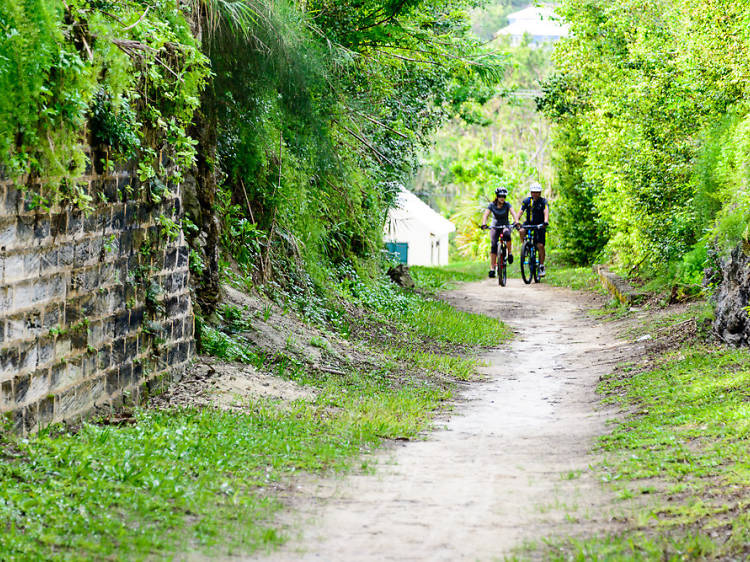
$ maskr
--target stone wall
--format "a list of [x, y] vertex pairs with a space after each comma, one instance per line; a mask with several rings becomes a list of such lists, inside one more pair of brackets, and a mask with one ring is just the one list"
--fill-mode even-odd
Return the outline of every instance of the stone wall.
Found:
[[93, 212], [84, 213], [68, 205], [45, 210], [38, 208], [39, 185], [20, 190], [11, 182], [0, 178], [0, 412], [19, 432], [34, 431], [52, 422], [74, 419], [101, 407], [116, 406], [124, 400], [135, 400], [158, 387], [189, 361], [194, 350], [192, 309], [188, 289], [188, 248], [181, 234], [171, 241], [160, 226], [165, 217], [178, 220], [182, 213], [179, 193], [173, 193], [158, 204], [149, 203], [125, 170], [111, 175], [90, 174], [81, 181], [95, 202]]
[[622, 304], [632, 305], [637, 303], [643, 298], [642, 294], [635, 291], [628, 281], [622, 277], [609, 271], [606, 266], [599, 264], [593, 264], [593, 273], [598, 276], [604, 288], [609, 292]]
[[719, 266], [717, 271], [712, 270], [707, 273], [707, 280], [717, 284], [717, 289], [715, 294], [716, 304], [716, 315], [714, 323], [714, 330], [718, 337], [728, 343], [735, 345], [750, 345], [750, 315], [748, 310], [750, 293], [750, 250], [745, 243], [735, 249], [729, 256], [719, 260]]

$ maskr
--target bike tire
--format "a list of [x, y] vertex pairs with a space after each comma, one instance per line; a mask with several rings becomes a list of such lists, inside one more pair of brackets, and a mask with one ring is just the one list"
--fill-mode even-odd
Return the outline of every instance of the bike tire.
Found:
[[496, 275], [498, 279], [498, 284], [505, 287], [507, 278], [507, 262], [506, 251], [504, 246], [498, 257]]
[[520, 266], [522, 278], [525, 284], [530, 284], [533, 277], [534, 265], [532, 260], [536, 260], [532, 250], [532, 249], [528, 243], [524, 243], [521, 251], [520, 260]]

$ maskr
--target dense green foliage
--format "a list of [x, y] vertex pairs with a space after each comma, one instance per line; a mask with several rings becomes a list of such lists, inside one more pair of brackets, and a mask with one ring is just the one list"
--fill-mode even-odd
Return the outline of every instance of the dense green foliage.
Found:
[[399, 188], [413, 173], [417, 148], [424, 145], [438, 125], [470, 99], [486, 100], [500, 75], [501, 59], [471, 36], [465, 10], [476, 3], [469, 0], [434, 0], [345, 2], [324, 0], [302, 3], [278, 0], [256, 8], [259, 16], [248, 23], [246, 36], [220, 30], [205, 44], [216, 75], [203, 104], [215, 114], [219, 145], [216, 163], [223, 179], [225, 231], [242, 231], [249, 253], [239, 249], [236, 238], [223, 240], [245, 275], [263, 280], [289, 276], [289, 270], [305, 268], [319, 284], [329, 278], [329, 265], [345, 261], [371, 260], [380, 250], [385, 214]]
[[[327, 266], [344, 261], [369, 261], [379, 253], [384, 216], [399, 187], [415, 170], [417, 148], [425, 145], [436, 128], [469, 101], [489, 99], [503, 67], [502, 59], [472, 36], [467, 11], [481, 3], [476, 0], [370, 0], [363, 2], [268, 0], [263, 2], [218, 0], [176, 1], [12, 0], [0, 6], [0, 86], [5, 94], [0, 102], [0, 164], [23, 187], [39, 180], [49, 187], [38, 206], [69, 200], [85, 208], [94, 200], [75, 183], [91, 163], [99, 170], [127, 162], [136, 162], [139, 179], [157, 201], [190, 170], [197, 183], [197, 196], [188, 209], [191, 242], [206, 232], [206, 242], [195, 244], [190, 267], [204, 286], [218, 285], [218, 258], [206, 249], [224, 241], [225, 263], [238, 262], [244, 274], [263, 281], [287, 276], [290, 269], [307, 270], [320, 285], [328, 278]], [[219, 235], [211, 210], [220, 211], [225, 236]]]
[[[86, 208], [93, 199], [75, 184], [92, 158], [100, 169], [111, 165], [113, 160], [138, 157], [140, 180], [149, 187], [152, 197], [159, 199], [167, 184], [180, 181], [185, 170], [192, 164], [195, 150], [186, 132], [208, 72], [205, 58], [200, 52], [176, 0], [160, 0], [147, 5], [139, 1], [40, 0], [10, 0], [0, 5], [0, 138], [0, 162], [8, 176], [16, 178], [22, 187], [37, 177], [47, 188], [38, 204], [47, 205], [65, 199]], [[163, 166], [162, 152], [177, 164], [176, 168]], [[92, 157], [87, 154], [89, 132], [95, 145]]]
[[690, 279], [694, 265], [679, 266], [686, 253], [715, 239], [725, 251], [748, 237], [747, 110], [748, 39], [745, 30], [750, 13], [748, 2], [702, 0], [697, 2], [616, 0], [563, 1], [560, 11], [571, 24], [571, 36], [558, 44], [555, 54], [556, 71], [546, 82], [540, 106], [555, 122], [561, 221], [572, 235], [563, 244], [572, 259], [581, 262], [597, 257], [603, 249], [607, 257], [629, 271], [657, 274], [669, 269]]
[[[449, 122], [437, 133], [435, 145], [423, 158], [423, 166], [414, 183], [414, 191], [441, 209], [457, 226], [455, 245], [462, 257], [471, 259], [484, 258], [489, 254], [489, 235], [478, 228], [483, 212], [494, 197], [494, 189], [502, 183], [509, 191], [509, 201], [517, 210], [531, 180], [540, 181], [546, 187], [551, 186], [553, 177], [549, 147], [550, 136], [548, 119], [537, 112], [533, 97], [517, 97], [516, 90], [531, 91], [538, 89], [539, 83], [549, 72], [551, 47], [533, 48], [526, 43], [513, 48], [507, 44], [507, 38], [502, 37], [492, 42], [495, 47], [508, 53], [509, 64], [494, 97], [483, 103], [472, 101], [463, 104], [460, 115]], [[484, 16], [476, 16], [483, 22]]]

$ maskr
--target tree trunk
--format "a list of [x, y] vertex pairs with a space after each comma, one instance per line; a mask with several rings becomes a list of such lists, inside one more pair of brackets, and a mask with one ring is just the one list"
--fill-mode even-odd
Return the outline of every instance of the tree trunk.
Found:
[[200, 110], [195, 113], [191, 132], [191, 136], [198, 141], [196, 163], [194, 171], [196, 208], [191, 213], [196, 215], [197, 225], [201, 229], [200, 242], [200, 249], [204, 259], [204, 268], [195, 286], [196, 298], [203, 314], [208, 317], [215, 311], [219, 298], [219, 265], [220, 223], [215, 206], [217, 187], [215, 166], [217, 141], [217, 115], [212, 109], [213, 105], [212, 100], [206, 99], [212, 95], [210, 88], [204, 92]]

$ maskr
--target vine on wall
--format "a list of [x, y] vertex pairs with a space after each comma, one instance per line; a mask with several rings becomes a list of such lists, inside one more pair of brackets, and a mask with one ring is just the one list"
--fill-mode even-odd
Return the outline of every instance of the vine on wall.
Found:
[[147, 3], [134, 0], [5, 0], [0, 7], [0, 134], [0, 163], [6, 176], [13, 178], [21, 189], [40, 182], [43, 188], [35, 204], [43, 208], [66, 202], [87, 210], [95, 201], [76, 180], [92, 167], [100, 171], [112, 171], [117, 164], [136, 163], [138, 177], [153, 202], [160, 202], [170, 186], [178, 183], [195, 158], [195, 143], [186, 132], [210, 72], [206, 57], [201, 53], [176, 0], [157, 0]]

